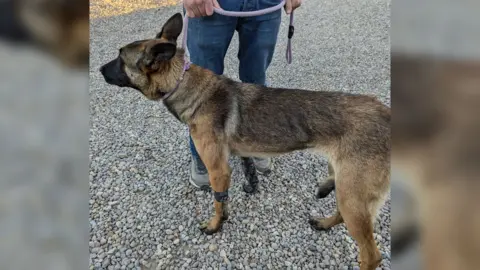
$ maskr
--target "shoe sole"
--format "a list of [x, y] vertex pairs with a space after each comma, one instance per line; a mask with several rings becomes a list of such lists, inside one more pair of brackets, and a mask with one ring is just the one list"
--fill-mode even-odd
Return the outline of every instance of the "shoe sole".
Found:
[[194, 182], [194, 181], [191, 175], [190, 176], [189, 181], [191, 185], [192, 185], [196, 188], [202, 190], [210, 188], [210, 185], [204, 185], [200, 186]]
[[274, 166], [272, 161], [270, 168], [268, 168], [268, 169], [264, 171], [260, 171], [259, 169], [255, 167], [256, 168], [256, 172], [261, 175], [266, 175], [270, 174], [273, 170]]

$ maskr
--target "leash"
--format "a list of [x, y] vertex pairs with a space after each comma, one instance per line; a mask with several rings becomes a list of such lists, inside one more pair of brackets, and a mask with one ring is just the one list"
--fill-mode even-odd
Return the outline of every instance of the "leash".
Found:
[[[214, 12], [224, 16], [235, 17], [250, 17], [263, 15], [271, 13], [280, 9], [286, 4], [285, 0], [282, 0], [282, 2], [275, 6], [259, 10], [253, 11], [240, 12], [236, 11], [228, 11], [214, 7]], [[178, 88], [180, 83], [183, 79], [185, 73], [190, 67], [190, 57], [187, 45], [188, 21], [188, 17], [185, 13], [183, 24], [183, 33], [182, 48], [185, 52], [184, 59], [184, 65], [183, 70], [181, 76], [177, 82], [176, 87], [171, 91], [165, 94], [162, 99], [165, 100], [173, 94]], [[294, 32], [293, 19], [294, 19], [293, 10], [290, 15], [290, 20], [288, 34], [288, 39], [286, 53], [286, 59], [288, 64], [291, 64], [292, 60], [292, 51], [291, 40], [293, 36]]]
[[[235, 17], [250, 17], [263, 15], [271, 13], [280, 9], [285, 6], [286, 1], [282, 0], [282, 2], [275, 6], [259, 10], [253, 11], [246, 11], [242, 12], [238, 11], [228, 11], [214, 7], [214, 12], [224, 16]], [[286, 53], [286, 59], [288, 64], [291, 64], [292, 60], [292, 49], [291, 40], [293, 36], [294, 32], [294, 28], [293, 23], [294, 17], [293, 10], [290, 15], [290, 19], [288, 33], [288, 39]], [[184, 17], [183, 30], [183, 34], [182, 47], [185, 51], [185, 56], [189, 57], [188, 49], [186, 45], [188, 25], [188, 17], [185, 13]]]

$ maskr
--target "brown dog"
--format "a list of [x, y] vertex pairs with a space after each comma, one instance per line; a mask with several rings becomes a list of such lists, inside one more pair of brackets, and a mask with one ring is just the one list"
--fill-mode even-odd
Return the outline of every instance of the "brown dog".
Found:
[[338, 211], [334, 216], [326, 218], [312, 218], [309, 222], [315, 229], [324, 230], [344, 221], [349, 232], [359, 245], [361, 269], [366, 270], [375, 269], [381, 261], [381, 256], [375, 242], [373, 233], [375, 216], [389, 193], [390, 169], [390, 109], [373, 97], [335, 92], [274, 88], [237, 82], [192, 64], [184, 73], [184, 50], [176, 47], [176, 41], [182, 30], [183, 24], [181, 13], [177, 13], [168, 20], [156, 38], [133, 42], [121, 48], [118, 57], [100, 68], [107, 83], [123, 87], [134, 88], [151, 100], [161, 100], [172, 114], [179, 120], [188, 125], [196, 147], [209, 172], [210, 182], [214, 192], [215, 215], [204, 228], [204, 233], [211, 234], [217, 232], [228, 215], [227, 202], [231, 171], [227, 161], [230, 154], [246, 157], [251, 156], [273, 156], [297, 150], [310, 149], [323, 152], [329, 156], [334, 176]]

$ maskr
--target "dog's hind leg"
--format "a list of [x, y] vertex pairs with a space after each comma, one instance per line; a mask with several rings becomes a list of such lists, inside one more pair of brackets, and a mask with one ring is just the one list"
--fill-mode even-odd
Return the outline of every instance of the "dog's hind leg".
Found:
[[324, 218], [311, 218], [310, 217], [309, 222], [312, 227], [317, 230], [327, 230], [334, 226], [339, 224], [343, 222], [343, 218], [338, 210], [335, 214], [330, 217]]
[[[335, 172], [336, 184], [335, 190], [337, 205], [337, 213], [330, 217], [324, 218], [312, 218], [309, 222], [313, 228], [320, 230], [325, 230], [344, 222], [350, 234], [358, 244], [360, 253], [359, 258], [361, 266], [361, 270], [374, 270], [380, 263], [381, 259], [381, 255], [374, 238], [374, 227], [373, 222], [380, 204], [382, 203], [388, 190], [388, 185], [385, 172], [381, 171], [382, 166], [371, 166], [376, 169], [364, 168], [369, 165], [361, 165], [347, 164], [349, 167], [336, 167]], [[360, 164], [365, 163], [357, 161]]]
[[352, 209], [346, 206], [341, 206], [340, 210], [349, 233], [356, 241], [359, 248], [360, 270], [374, 270], [381, 263], [381, 255], [375, 241], [373, 233], [374, 229], [372, 217], [367, 211], [357, 211], [358, 209]]
[[258, 178], [253, 160], [249, 157], [242, 157], [242, 165], [244, 174], [247, 181], [243, 186], [244, 191], [247, 193], [253, 193], [258, 190], [257, 189], [258, 182]]
[[[312, 227], [317, 230], [327, 230], [334, 226], [339, 224], [343, 222], [343, 219], [337, 207], [337, 212], [333, 216], [326, 218], [309, 218], [309, 222]], [[320, 182], [318, 188], [316, 196], [318, 198], [324, 198], [330, 194], [335, 188], [335, 172], [332, 164], [328, 161], [328, 177]]]
[[349, 168], [341, 168], [340, 172], [335, 175], [338, 177], [336, 184], [336, 190], [337, 206], [345, 223], [349, 233], [356, 241], [359, 248], [360, 270], [374, 270], [381, 263], [381, 255], [374, 238], [374, 223], [377, 212], [384, 200], [388, 191], [388, 181], [386, 173], [380, 165], [369, 167], [366, 165], [350, 165]]
[[316, 197], [320, 199], [324, 198], [330, 194], [335, 188], [335, 180], [334, 171], [333, 167], [329, 161], [328, 166], [328, 177], [319, 182], [317, 191], [316, 193]]

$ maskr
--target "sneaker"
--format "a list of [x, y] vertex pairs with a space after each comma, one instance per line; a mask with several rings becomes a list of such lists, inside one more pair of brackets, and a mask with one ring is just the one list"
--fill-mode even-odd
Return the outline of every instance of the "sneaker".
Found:
[[270, 174], [273, 168], [273, 164], [271, 160], [271, 158], [260, 158], [254, 157], [253, 160], [257, 173], [258, 173], [262, 175], [265, 175]]
[[197, 188], [202, 189], [209, 188], [210, 185], [208, 172], [205, 166], [201, 160], [197, 158], [193, 157], [192, 156], [191, 165], [191, 170], [189, 182], [194, 186]]

